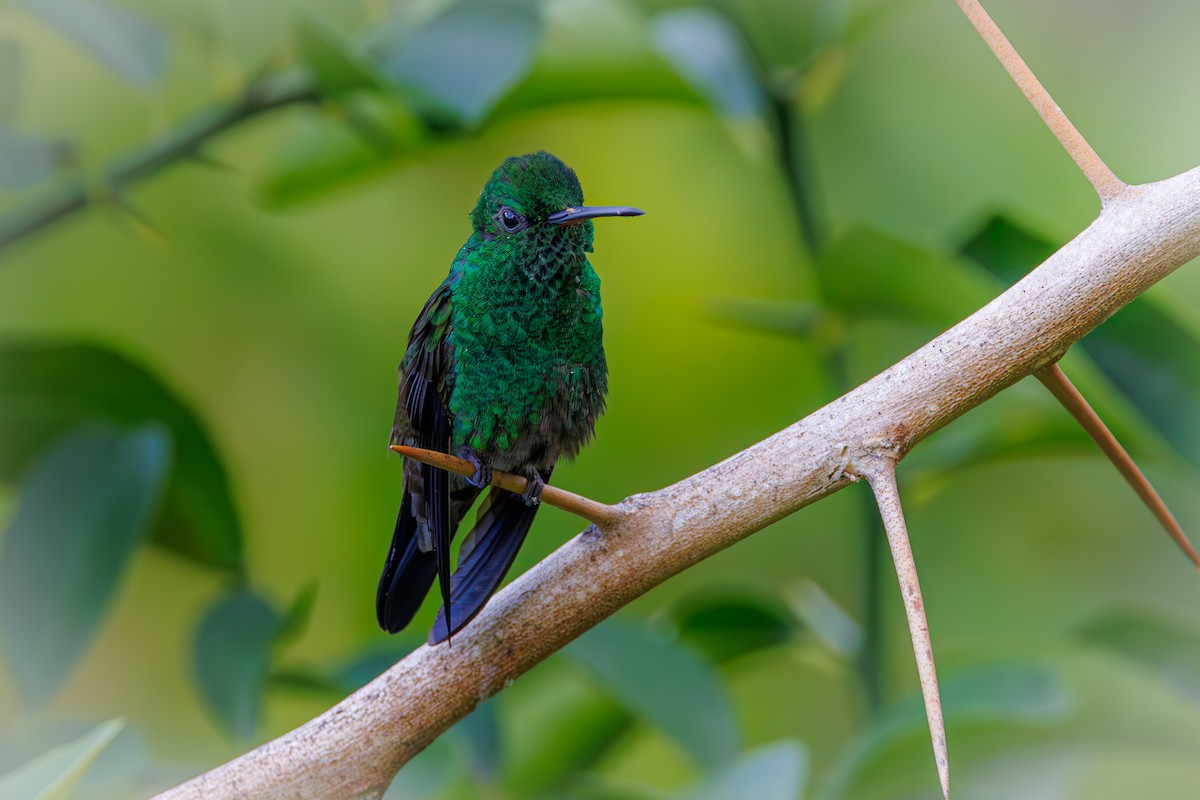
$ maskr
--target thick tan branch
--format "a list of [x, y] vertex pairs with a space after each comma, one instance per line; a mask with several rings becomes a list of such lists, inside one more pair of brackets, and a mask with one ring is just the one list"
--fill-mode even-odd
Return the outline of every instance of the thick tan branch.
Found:
[[1119, 180], [1070, 121], [995, 23], [977, 0], [955, 0], [1033, 107], [1097, 191], [1102, 203], [1107, 203], [1125, 189], [1126, 185]]
[[386, 785], [397, 769], [476, 705], [624, 605], [684, 569], [855, 480], [856, 465], [902, 457], [915, 443], [1016, 381], [1055, 361], [1069, 346], [1154, 283], [1200, 253], [1200, 169], [1169, 180], [1131, 188], [1107, 204], [1091, 226], [994, 301], [881, 374], [786, 429], [704, 471], [658, 491], [632, 497], [614, 507], [615, 518], [604, 532], [589, 527], [498, 593], [471, 624], [454, 637], [454, 646], [423, 646], [325, 714], [246, 755], [159, 796], [170, 800], [240, 798], [343, 798], [360, 796]]
[[1037, 372], [1037, 377], [1072, 415], [1101, 449], [1158, 520], [1166, 531], [1195, 565], [1200, 569], [1200, 558], [1177, 521], [1148, 479], [1089, 404], [1063, 372], [1056, 362]]
[[949, 800], [949, 761], [943, 714], [929, 629], [916, 568], [896, 482], [894, 461], [883, 459], [864, 470], [876, 499], [889, 543], [902, 596], [918, 671], [937, 769], [944, 797]]

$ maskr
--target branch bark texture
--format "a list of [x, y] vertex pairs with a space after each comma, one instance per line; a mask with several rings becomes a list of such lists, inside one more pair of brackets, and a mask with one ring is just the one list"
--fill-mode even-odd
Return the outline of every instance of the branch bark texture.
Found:
[[625, 499], [605, 528], [589, 527], [496, 595], [475, 621], [454, 638], [452, 646], [422, 646], [371, 683], [311, 722], [229, 763], [160, 795], [160, 800], [247, 798], [342, 798], [378, 796], [399, 767], [482, 701], [621, 607], [668, 578], [791, 513], [901, 459], [920, 440], [1013, 383], [1057, 360], [1070, 346], [1143, 291], [1200, 253], [1200, 172], [1199, 168], [1162, 182], [1126, 188], [1107, 200], [1097, 220], [1038, 268], [979, 311], [874, 378], [780, 432], [710, 468], [658, 491]]

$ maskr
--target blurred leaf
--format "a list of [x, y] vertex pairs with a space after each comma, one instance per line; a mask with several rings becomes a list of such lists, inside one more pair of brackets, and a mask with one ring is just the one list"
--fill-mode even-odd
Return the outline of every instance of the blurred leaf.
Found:
[[1200, 702], [1200, 633], [1164, 619], [1160, 615], [1125, 611], [1101, 616], [1082, 627], [1080, 634], [1084, 641], [1103, 648], [1136, 662], [1156, 673], [1168, 684], [1194, 702]]
[[805, 578], [787, 591], [787, 600], [796, 615], [830, 651], [845, 659], [851, 658], [858, 654], [862, 646], [863, 634], [857, 622], [815, 581]]
[[0, 188], [15, 189], [37, 184], [54, 176], [67, 152], [67, 146], [61, 141], [24, 133], [5, 127], [0, 122]]
[[782, 602], [766, 596], [749, 592], [735, 593], [731, 592], [717, 593], [698, 593], [675, 609], [671, 615], [679, 639], [684, 643], [704, 653], [713, 661], [722, 662], [788, 641], [794, 636], [799, 626], [796, 618]]
[[465, 743], [469, 752], [472, 771], [476, 778], [488, 784], [494, 784], [500, 773], [502, 761], [502, 743], [494, 700], [488, 699], [481, 702], [470, 714], [451, 728], [460, 735]]
[[[726, 0], [721, 4], [737, 23], [766, 74], [773, 77], [795, 73], [806, 64], [817, 46], [824, 43], [819, 37], [833, 34], [836, 15], [816, 9], [814, 14], [814, 3], [791, 0], [759, 0], [753, 3]], [[832, 0], [840, 5], [845, 0]], [[831, 0], [818, 0], [825, 4]]]
[[532, 697], [519, 699], [520, 726], [511, 730], [507, 739], [504, 788], [512, 797], [533, 797], [562, 795], [576, 786], [581, 776], [589, 774], [630, 730], [634, 723], [633, 716], [609, 697], [596, 692], [588, 676], [571, 670], [557, 674], [565, 679], [555, 680], [554, 668], [568, 659], [555, 659], [544, 670]]
[[407, 763], [396, 775], [384, 795], [383, 800], [416, 800], [421, 797], [429, 800], [447, 796], [447, 791], [452, 785], [459, 786], [466, 768], [461, 752], [448, 737], [439, 737]]
[[1018, 225], [1004, 215], [997, 214], [988, 218], [977, 232], [959, 248], [963, 254], [984, 266], [1008, 285], [1016, 282], [1051, 256], [1058, 248], [1053, 242]]
[[386, 83], [374, 65], [357, 53], [353, 44], [325, 20], [310, 13], [299, 20], [295, 28], [301, 57], [313, 73], [324, 97], [334, 97], [348, 91], [378, 87]]
[[801, 796], [807, 779], [808, 761], [806, 750], [799, 741], [789, 740], [746, 752], [696, 787], [676, 796], [681, 800], [726, 800], [730, 798], [753, 798], [757, 800], [795, 800]]
[[380, 161], [377, 154], [348, 127], [327, 116], [313, 122], [302, 135], [289, 139], [285, 144], [262, 187], [260, 196], [265, 207], [269, 209], [287, 208], [322, 196], [355, 180], [363, 178], [379, 167]]
[[881, 232], [860, 228], [849, 231], [827, 248], [818, 261], [817, 271], [828, 305], [846, 314], [903, 321], [941, 327], [955, 323], [990, 300], [992, 294], [986, 280], [980, 280], [962, 263], [934, 252], [895, 239]]
[[736, 752], [740, 735], [730, 700], [719, 676], [710, 664], [700, 660], [687, 648], [666, 643], [640, 625], [617, 619], [603, 623], [569, 645], [565, 651], [585, 667], [612, 696], [647, 722], [657, 727], [681, 745], [702, 769], [711, 769], [725, 762]]
[[380, 60], [385, 75], [414, 94], [417, 99], [428, 105], [429, 114], [468, 128], [475, 128], [487, 117], [501, 97], [527, 73], [540, 38], [541, 20], [534, 5], [517, 0], [462, 0], [422, 24], [395, 26], [375, 44], [373, 51]]
[[319, 671], [301, 667], [284, 667], [271, 672], [267, 680], [271, 687], [290, 691], [332, 696], [336, 698], [343, 697], [349, 693], [344, 683]]
[[75, 786], [100, 753], [121, 731], [125, 723], [120, 719], [114, 719], [99, 725], [87, 734], [75, 741], [55, 748], [9, 773], [0, 776], [0, 797], [25, 800], [68, 800], [73, 794]]
[[676, 68], [685, 79], [716, 108], [730, 117], [757, 117], [763, 112], [764, 100], [753, 64], [739, 33], [725, 17], [711, 9], [693, 7], [671, 10], [658, 15], [651, 22], [652, 35], [659, 50]]
[[387, 649], [383, 650], [373, 647], [368, 649], [345, 665], [337, 674], [337, 678], [352, 691], [362, 687], [380, 675], [392, 666], [405, 655], [405, 651]]
[[[1074, 706], [1074, 699], [1063, 679], [1060, 669], [1050, 664], [1013, 662], [989, 664], [953, 674], [942, 680], [940, 688], [947, 728], [965, 724], [995, 728], [1017, 725], [1043, 725], [1063, 720]], [[849, 797], [859, 775], [888, 752], [912, 737], [928, 737], [927, 721], [920, 695], [914, 695], [886, 710], [845, 749], [835, 764], [822, 792], [818, 796], [824, 800]]]
[[[1194, 466], [1200, 468], [1200, 416], [1195, 411], [1200, 405], [1200, 328], [1200, 315], [1193, 308], [1158, 301], [1154, 295], [1145, 295], [1134, 300], [1080, 342], [1085, 351], [1173, 448]], [[1056, 245], [997, 214], [985, 222], [980, 231], [961, 247], [964, 253], [981, 263], [1007, 284], [1014, 283], [1056, 251]]]
[[640, 9], [625, 0], [551, 0], [543, 9], [545, 29], [540, 50], [527, 78], [500, 105], [497, 115], [563, 103], [577, 103], [601, 99], [657, 99], [702, 104], [703, 97], [683, 80], [656, 48], [647, 23]]
[[285, 614], [281, 623], [277, 638], [277, 644], [290, 644], [300, 637], [309, 624], [317, 596], [318, 588], [315, 581], [310, 581], [301, 590]]
[[1177, 314], [1178, 310], [1157, 304], [1152, 294], [1135, 300], [1082, 340], [1081, 344], [1086, 351], [1173, 448], [1193, 466], [1200, 468], [1200, 358], [1200, 336], [1194, 324], [1186, 324]]
[[585, 773], [575, 777], [570, 786], [570, 800], [669, 800], [670, 795], [661, 789], [621, 776], [602, 773]]
[[[0, 38], [0, 76], [4, 76], [0, 81], [0, 130], [12, 122], [16, 114], [23, 77], [23, 62], [21, 46], [17, 40]], [[5, 160], [4, 154], [0, 152], [0, 173]]]
[[1074, 454], [1099, 455], [1099, 450], [1079, 425], [1064, 411], [1049, 405], [1028, 404], [1022, 407], [1008, 408], [1002, 416], [970, 416], [939, 431], [914, 452], [912, 461], [905, 467], [904, 482], [914, 493], [926, 500], [941, 489], [946, 477], [964, 469], [998, 461], [1056, 454]]
[[204, 615], [197, 628], [195, 641], [194, 668], [201, 695], [222, 725], [239, 741], [248, 741], [257, 729], [274, 646], [283, 621], [273, 607], [248, 587], [238, 586], [217, 600]]
[[728, 297], [715, 301], [712, 313], [715, 318], [755, 330], [772, 332], [798, 338], [811, 336], [818, 327], [826, 321], [827, 313], [815, 303], [742, 297]]
[[818, 51], [808, 63], [796, 86], [797, 98], [804, 113], [810, 116], [814, 116], [822, 112], [836, 96], [844, 84], [850, 63], [846, 48], [840, 44], [831, 44]]
[[126, 80], [143, 88], [155, 87], [162, 81], [165, 72], [167, 43], [165, 34], [155, 22], [129, 9], [97, 0], [22, 0], [21, 5], [47, 22], [65, 36], [74, 40], [98, 60]]
[[160, 501], [170, 461], [171, 436], [156, 424], [128, 432], [105, 428], [77, 428], [56, 439], [30, 466], [18, 486], [19, 503], [0, 551], [0, 627], [5, 645], [2, 651], [25, 703], [38, 708], [55, 694], [84, 652], [106, 610], [126, 568], [147, 531]]
[[153, 543], [200, 563], [233, 571], [241, 570], [242, 548], [241, 530], [225, 469], [201, 421], [172, 390], [148, 370], [112, 350], [93, 345], [0, 343], [0, 480], [13, 480], [44, 445], [67, 428], [96, 420], [132, 424], [155, 420], [169, 429], [173, 444], [174, 460], [161, 515], [151, 535]]

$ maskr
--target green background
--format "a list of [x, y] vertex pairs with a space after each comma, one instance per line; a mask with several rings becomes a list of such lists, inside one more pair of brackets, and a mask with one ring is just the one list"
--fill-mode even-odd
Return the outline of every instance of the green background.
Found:
[[[411, 323], [469, 231], [466, 215], [489, 172], [506, 156], [546, 148], [576, 169], [590, 203], [638, 205], [646, 216], [598, 223], [594, 265], [602, 278], [611, 397], [594, 442], [554, 482], [606, 502], [667, 485], [764, 438], [847, 389], [828, 367], [835, 350], [851, 385], [866, 379], [997, 294], [1004, 284], [958, 249], [997, 214], [1057, 247], [1089, 224], [1100, 208], [1093, 192], [950, 0], [744, 3], [733, 12], [768, 88], [785, 82], [819, 242], [803, 238], [768, 116], [707, 99], [656, 53], [649, 25], [674, 4], [557, 0], [531, 7], [543, 22], [525, 70], [481, 122], [423, 129], [415, 93], [374, 87], [261, 115], [204, 146], [212, 164], [181, 160], [125, 192], [145, 221], [104, 202], [0, 251], [0, 341], [100, 344], [144, 366], [200, 418], [226, 471], [244, 541], [239, 569], [219, 570], [157, 547], [138, 547], [117, 578], [106, 614], [48, 704], [26, 703], [12, 665], [24, 645], [7, 638], [0, 694], [5, 769], [112, 716], [129, 724], [80, 786], [79, 797], [117, 797], [161, 787], [292, 728], [337, 701], [342, 690], [319, 682], [367, 653], [393, 659], [420, 642], [436, 610], [428, 602], [412, 631], [391, 639], [377, 629], [371, 607], [400, 492], [400, 463], [384, 451], [395, 404], [396, 368]], [[1070, 432], [1022, 439], [1030, 429], [1069, 430], [1064, 413], [1037, 382], [1027, 379], [939, 433], [899, 470], [946, 702], [956, 797], [1193, 797], [1200, 778], [1200, 620], [1197, 575], [1105, 460]], [[680, 796], [706, 780], [719, 798], [718, 771], [678, 732], [709, 696], [701, 692], [656, 712], [626, 693], [639, 645], [682, 647], [733, 704], [734, 752], [766, 759], [732, 778], [742, 797], [938, 797], [900, 598], [883, 553], [879, 623], [870, 623], [861, 485], [790, 517], [650, 592], [620, 615], [631, 624], [633, 665], [596, 666], [583, 651], [554, 657], [500, 695], [482, 724], [457, 729], [400, 774], [403, 797]], [[18, 43], [21, 69], [0, 73], [14, 131], [70, 142], [74, 163], [41, 180], [0, 187], [0, 222], [76, 179], [99, 188], [103, 166], [205, 107], [231, 102], [245, 82], [311, 61], [295, 31], [308, 18], [357, 42], [436, 19], [444, 3], [324, 2], [111, 2], [160, 31], [161, 59], [143, 37], [127, 48], [146, 60], [125, 67], [31, 2], [0, 3], [0, 40]], [[1183, 2], [993, 0], [986, 6], [1068, 114], [1119, 176], [1132, 183], [1165, 178], [1196, 165], [1199, 6]], [[1182, 331], [1155, 391], [1178, 400], [1169, 413], [1136, 400], [1137, 389], [1075, 351], [1063, 363], [1134, 452], [1187, 531], [1200, 531], [1195, 451], [1169, 434], [1196, 425], [1200, 275], [1190, 264], [1149, 292]], [[206, 668], [195, 652], [200, 621], [225, 597], [284, 610], [315, 585], [311, 615], [290, 641], [265, 645], [276, 678], [220, 714], [198, 687]], [[733, 617], [762, 600], [778, 640], [722, 660], [680, 634], [682, 608], [728, 600]], [[815, 584], [873, 641], [883, 705], [872, 709], [859, 667], [818, 631], [840, 615], [811, 611]], [[582, 528], [579, 520], [546, 507], [516, 561], [518, 574]], [[395, 138], [396, 150], [378, 159], [344, 122], [361, 103]], [[19, 511], [19, 475], [0, 488], [0, 525]], [[33, 601], [19, 614], [49, 630], [61, 621]], [[273, 637], [278, 620], [266, 613], [261, 640]], [[822, 35], [822, 19], [847, 19]]]

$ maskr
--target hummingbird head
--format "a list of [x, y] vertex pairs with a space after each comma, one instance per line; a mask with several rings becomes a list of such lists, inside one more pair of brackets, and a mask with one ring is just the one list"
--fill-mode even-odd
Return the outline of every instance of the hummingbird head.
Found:
[[538, 249], [552, 241], [558, 246], [574, 246], [583, 251], [590, 251], [593, 237], [592, 218], [604, 216], [636, 216], [645, 213], [635, 208], [619, 206], [584, 206], [581, 186], [573, 170], [556, 157], [544, 151], [507, 158], [495, 171], [482, 191], [471, 216], [474, 228], [486, 241], [498, 238], [523, 237]]

